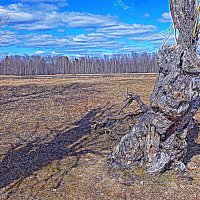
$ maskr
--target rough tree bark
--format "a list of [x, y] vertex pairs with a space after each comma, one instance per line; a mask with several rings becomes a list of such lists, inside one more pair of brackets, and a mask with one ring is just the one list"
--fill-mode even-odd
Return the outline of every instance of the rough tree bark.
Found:
[[200, 69], [198, 64], [199, 62], [196, 52], [198, 43], [199, 25], [198, 19], [199, 7], [195, 0], [170, 0], [170, 10], [174, 25], [178, 32], [177, 44], [164, 46], [159, 51], [159, 56], [158, 63], [160, 68], [159, 75], [150, 98], [150, 106], [139, 119], [128, 135], [125, 135], [121, 140], [110, 157], [114, 166], [115, 165], [131, 168], [137, 166], [141, 166], [145, 168], [148, 173], [160, 173], [171, 167], [175, 167], [181, 170], [185, 169], [184, 160], [187, 150], [187, 138], [188, 130], [193, 122], [193, 117], [200, 107]]

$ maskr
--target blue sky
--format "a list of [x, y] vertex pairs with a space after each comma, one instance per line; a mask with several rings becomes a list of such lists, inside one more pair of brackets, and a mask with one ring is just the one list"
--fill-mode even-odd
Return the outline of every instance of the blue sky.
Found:
[[[144, 52], [144, 51], [151, 52], [156, 51], [162, 43], [167, 34], [157, 34], [167, 29], [171, 24], [171, 20], [169, 12], [168, 0], [79, 0], [1, 0], [0, 7], [0, 18], [4, 21], [8, 21], [7, 25], [1, 28], [1, 46], [0, 51], [1, 55], [15, 54], [24, 55], [22, 54], [57, 55], [80, 56], [89, 55], [97, 55], [117, 53]], [[169, 42], [174, 41], [171, 36]]]

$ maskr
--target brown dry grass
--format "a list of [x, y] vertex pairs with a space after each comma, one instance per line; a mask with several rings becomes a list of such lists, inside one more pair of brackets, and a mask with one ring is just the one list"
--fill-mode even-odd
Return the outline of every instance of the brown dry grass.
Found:
[[[196, 155], [188, 165], [190, 170], [184, 175], [177, 175], [172, 172], [168, 172], [159, 177], [151, 177], [145, 174], [142, 169], [138, 169], [133, 172], [114, 170], [105, 167], [106, 154], [110, 147], [117, 141], [112, 141], [112, 136], [104, 134], [98, 135], [90, 132], [87, 126], [88, 123], [100, 118], [113, 114], [121, 107], [122, 99], [121, 91], [126, 91], [127, 87], [130, 91], [140, 94], [143, 100], [147, 103], [155, 81], [155, 75], [141, 75], [139, 76], [116, 76], [118, 77], [90, 76], [82, 77], [78, 76], [68, 77], [46, 77], [31, 79], [20, 79], [16, 77], [0, 77], [0, 90], [1, 94], [0, 99], [0, 155], [0, 169], [5, 167], [4, 174], [0, 174], [0, 199], [7, 199], [20, 200], [24, 199], [53, 200], [87, 200], [100, 199], [104, 200], [161, 199], [200, 199], [200, 155]], [[48, 153], [52, 156], [46, 160], [47, 152], [53, 150], [53, 144], [58, 144], [57, 150], [59, 150], [58, 155], [53, 152]], [[26, 168], [27, 163], [31, 163], [30, 170]], [[19, 164], [19, 168], [15, 167], [15, 163]], [[135, 104], [130, 109], [136, 109]], [[200, 113], [196, 117], [200, 119]], [[200, 144], [200, 138], [196, 139]], [[5, 181], [8, 176], [12, 177]], [[27, 161], [30, 157], [32, 161]]]

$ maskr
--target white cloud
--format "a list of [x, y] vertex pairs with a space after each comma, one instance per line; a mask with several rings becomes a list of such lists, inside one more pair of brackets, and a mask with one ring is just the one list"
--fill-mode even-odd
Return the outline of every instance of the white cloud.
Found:
[[[115, 49], [120, 48], [126, 44], [123, 42], [116, 41], [108, 38], [107, 39], [99, 37], [95, 38], [94, 36], [90, 38], [90, 34], [86, 35], [81, 34], [76, 36], [70, 36], [56, 37], [52, 35], [48, 34], [27, 34], [29, 35], [25, 35], [22, 37], [18, 36], [18, 41], [24, 41], [17, 45], [23, 47], [42, 48], [46, 48], [46, 49], [50, 48], [54, 48], [56, 53], [62, 49], [63, 50], [76, 50], [85, 49], [85, 51], [93, 49], [93, 50], [98, 49], [111, 50]], [[12, 45], [12, 43], [9, 44]]]
[[34, 54], [38, 55], [45, 54], [45, 53], [46, 52], [42, 51], [39, 50], [34, 53]]
[[61, 55], [62, 53], [54, 51], [50, 53], [53, 55]]
[[0, 17], [3, 18], [9, 18], [9, 23], [26, 23], [31, 22], [35, 20], [35, 16], [32, 14], [27, 12], [21, 11], [19, 11], [21, 6], [21, 4], [14, 4], [10, 5], [6, 8], [5, 8], [2, 6], [0, 6]]
[[176, 43], [175, 40], [174, 35], [172, 35], [168, 37], [166, 35], [164, 36], [159, 36], [155, 38], [154, 38], [150, 41], [154, 44], [161, 45], [165, 42], [167, 43], [165, 44], [175, 44]]
[[150, 18], [150, 14], [148, 13], [146, 13], [142, 16], [145, 18]]
[[[7, 6], [0, 6], [0, 17], [11, 15], [11, 26], [16, 34], [12, 37], [10, 36], [4, 40], [3, 46], [11, 46], [16, 45], [22, 48], [35, 48], [35, 54], [48, 54], [40, 50], [44, 48], [52, 55], [56, 55], [60, 54], [60, 51], [74, 52], [78, 53], [79, 52], [85, 53], [114, 51], [121, 49], [126, 48], [128, 44], [127, 40], [130, 36], [138, 38], [144, 35], [148, 35], [155, 31], [156, 27], [152, 25], [134, 24], [130, 24], [120, 23], [117, 17], [108, 15], [107, 16], [103, 15], [77, 12], [66, 12], [68, 11], [61, 12], [57, 6], [57, 4], [50, 4], [57, 1], [47, 1], [43, 0], [39, 1], [35, 0], [29, 1], [23, 0], [21, 2], [36, 3], [32, 6], [20, 3], [16, 4], [11, 4]], [[71, 35], [68, 31], [74, 28], [79, 28], [84, 29], [84, 34]], [[48, 30], [55, 30], [56, 34], [49, 34]], [[48, 35], [41, 32], [47, 30]], [[67, 34], [57, 34], [65, 32]]]
[[54, 28], [53, 26], [49, 24], [35, 23], [34, 24], [32, 27], [30, 24], [25, 24], [16, 26], [16, 30], [25, 30], [34, 31], [38, 31], [42, 30], [41, 31], [45, 30], [49, 30]]
[[171, 14], [169, 12], [164, 12], [162, 15], [162, 17], [158, 19], [159, 22], [163, 22], [164, 23], [168, 22], [172, 22]]
[[11, 4], [6, 7], [0, 6], [0, 17], [4, 16], [10, 16], [10, 20], [12, 27], [21, 30], [37, 31], [53, 29], [53, 28], [62, 29], [65, 27], [74, 28], [82, 28], [86, 29], [90, 28], [94, 28], [98, 29], [97, 33], [106, 33], [112, 36], [124, 36], [128, 35], [137, 34], [148, 33], [155, 30], [155, 26], [150, 25], [132, 24], [131, 25], [127, 24], [120, 24], [117, 18], [113, 16], [107, 15], [108, 16], [103, 15], [75, 12], [59, 12], [56, 7], [49, 5], [40, 8], [27, 6], [28, 5], [18, 4]]
[[146, 41], [151, 43], [152, 44], [157, 45], [155, 46], [160, 47], [165, 41], [165, 44], [173, 44], [177, 43], [175, 41], [174, 35], [170, 35], [169, 38], [167, 34], [163, 35], [156, 34], [154, 35], [153, 35], [149, 37], [132, 37], [128, 39], [136, 41], [141, 42], [141, 43]]
[[91, 33], [87, 35], [82, 34], [78, 35], [77, 35], [71, 39], [75, 42], [89, 43], [94, 42], [103, 42], [111, 40], [111, 38], [107, 37], [102, 36], [104, 35], [93, 34]]
[[64, 33], [65, 31], [65, 29], [57, 29], [57, 32], [60, 33]]
[[97, 15], [86, 13], [73, 12], [69, 13], [63, 13], [62, 22], [68, 26], [70, 27], [77, 28], [82, 28], [101, 27], [112, 26], [117, 24], [116, 18], [111, 16]]
[[120, 24], [115, 26], [109, 27], [101, 28], [96, 31], [102, 33], [103, 33], [115, 36], [128, 36], [132, 35], [145, 34], [150, 33], [154, 31], [155, 31], [156, 27], [152, 25], [133, 24], [129, 25], [130, 24]]
[[112, 26], [118, 24], [116, 17], [111, 16], [107, 16], [95, 14], [75, 12], [59, 12], [57, 5], [47, 4], [37, 4], [32, 6], [25, 4], [17, 3], [19, 4], [11, 4], [7, 6], [0, 6], [0, 17], [6, 17], [11, 19], [9, 21], [11, 26], [20, 30], [30, 30], [34, 31], [39, 30], [47, 30], [53, 28], [57, 28], [62, 29], [63, 27], [80, 28], [94, 28]]
[[6, 47], [16, 45], [20, 43], [20, 41], [16, 34], [12, 32], [8, 31], [5, 32], [5, 33], [1, 35], [0, 42], [0, 46]]

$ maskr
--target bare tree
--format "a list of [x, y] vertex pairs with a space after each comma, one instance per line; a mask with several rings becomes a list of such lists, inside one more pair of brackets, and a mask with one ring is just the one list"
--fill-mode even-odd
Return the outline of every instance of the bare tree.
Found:
[[178, 33], [176, 45], [169, 45], [161, 47], [158, 54], [158, 61], [160, 69], [159, 74], [150, 98], [150, 106], [139, 119], [129, 133], [123, 137], [115, 149], [111, 156], [112, 165], [134, 168], [136, 166], [142, 166], [150, 173], [160, 173], [171, 167], [181, 170], [185, 170], [184, 160], [187, 150], [187, 138], [189, 127], [193, 125], [193, 117], [200, 107], [200, 69], [198, 63], [199, 62], [196, 51], [197, 51], [199, 28], [199, 15], [200, 5], [194, 0], [170, 0], [170, 9], [173, 22], [175, 28]]
[[0, 75], [19, 75], [23, 76], [34, 75], [39, 75], [43, 74], [47, 75], [56, 74], [73, 74], [71, 73], [80, 74], [93, 74], [116, 73], [128, 73], [133, 72], [137, 73], [139, 72], [143, 73], [147, 72], [158, 72], [157, 58], [157, 54], [151, 54], [143, 53], [141, 54], [134, 53], [130, 54], [121, 54], [109, 56], [97, 57], [82, 57], [78, 59], [70, 59], [66, 56], [53, 57], [51, 56], [41, 56], [37, 55], [31, 56], [26, 55], [22, 56], [8, 56], [1, 58], [0, 63]]

